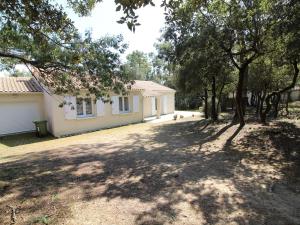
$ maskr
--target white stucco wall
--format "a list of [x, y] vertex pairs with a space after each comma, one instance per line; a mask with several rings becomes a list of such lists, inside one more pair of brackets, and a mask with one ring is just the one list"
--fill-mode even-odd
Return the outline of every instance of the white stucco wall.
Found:
[[[128, 95], [129, 99], [129, 113], [121, 113], [116, 115], [112, 114], [112, 107], [110, 103], [105, 104], [104, 116], [96, 116], [96, 105], [94, 101], [92, 101], [93, 107], [93, 117], [83, 118], [78, 118], [70, 120], [65, 118], [64, 109], [59, 106], [64, 100], [63, 96], [53, 95], [54, 96], [45, 95], [45, 101], [49, 105], [49, 109], [47, 113], [47, 118], [51, 124], [49, 128], [54, 136], [58, 137], [66, 135], [75, 134], [90, 131], [119, 126], [128, 124], [132, 123], [143, 122], [143, 98], [140, 92], [135, 92], [133, 91]], [[133, 96], [138, 94], [139, 98], [139, 112], [133, 112]]]
[[[163, 114], [169, 114], [174, 113], [175, 109], [175, 92], [164, 92], [166, 93], [161, 93], [161, 113]], [[164, 100], [163, 96], [168, 96], [166, 97], [167, 99], [167, 109], [166, 113], [163, 112], [163, 105], [164, 103], [163, 98]]]
[[[161, 110], [161, 114], [164, 114], [163, 111], [163, 96], [167, 96], [167, 110], [165, 114], [168, 114], [174, 113], [175, 109], [175, 92], [171, 91], [173, 92], [159, 92], [159, 96], [156, 97], [161, 99], [160, 104]], [[154, 116], [157, 114], [153, 115], [152, 112], [152, 97], [144, 97], [144, 117], [149, 117]]]
[[152, 111], [152, 97], [144, 97], [144, 107], [143, 105], [144, 111], [144, 117], [147, 118], [145, 117], [149, 117], [153, 116]]

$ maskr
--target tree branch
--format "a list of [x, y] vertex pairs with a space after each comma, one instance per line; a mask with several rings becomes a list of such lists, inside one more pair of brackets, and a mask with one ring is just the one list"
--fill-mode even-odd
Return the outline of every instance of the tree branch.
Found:
[[285, 88], [277, 92], [280, 94], [281, 94], [286, 91], [287, 91], [295, 87], [296, 83], [299, 73], [298, 63], [296, 60], [292, 62], [292, 63], [294, 70], [294, 74], [293, 79], [291, 84]]
[[6, 58], [10, 58], [17, 59], [21, 61], [26, 64], [36, 65], [40, 64], [37, 61], [29, 60], [21, 56], [15, 54], [3, 52], [0, 52], [0, 57]]
[[[33, 33], [33, 34], [37, 32], [37, 31], [43, 36], [50, 41], [59, 46], [70, 50], [74, 50], [73, 49], [64, 45], [66, 43], [62, 43], [58, 42], [52, 38], [51, 38], [39, 29], [38, 30], [33, 28], [32, 28], [30, 24], [26, 24], [26, 25]], [[18, 10], [17, 11], [15, 6], [9, 3], [8, 3], [11, 7], [11, 8], [18, 16], [24, 20], [26, 20], [26, 18], [21, 15]], [[68, 23], [63, 27], [67, 27], [65, 26], [70, 25], [72, 24]]]

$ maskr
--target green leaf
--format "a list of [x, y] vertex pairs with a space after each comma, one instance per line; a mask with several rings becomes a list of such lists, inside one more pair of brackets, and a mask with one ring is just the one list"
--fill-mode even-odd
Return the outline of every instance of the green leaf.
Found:
[[121, 9], [121, 5], [119, 5], [118, 7], [117, 5], [116, 11], [120, 11]]

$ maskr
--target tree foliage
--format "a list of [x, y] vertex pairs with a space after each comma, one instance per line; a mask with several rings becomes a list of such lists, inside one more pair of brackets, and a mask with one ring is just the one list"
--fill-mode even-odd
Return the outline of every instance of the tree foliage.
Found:
[[25, 1], [26, 0], [10, 1], [6, 0], [0, 2], [1, 17], [0, 28], [0, 63], [7, 68], [11, 68], [20, 63], [26, 65], [31, 71], [34, 76], [58, 93], [76, 92], [81, 88], [87, 89], [92, 93], [99, 97], [105, 97], [110, 89], [119, 92], [125, 90], [123, 83], [128, 83], [128, 79], [120, 71], [119, 67], [120, 63], [119, 56], [126, 48], [122, 36], [108, 37], [104, 37], [98, 40], [92, 40], [91, 35], [88, 31], [83, 37], [78, 32], [73, 23], [59, 5], [55, 5], [43, 0]]
[[[229, 59], [229, 66], [233, 69], [237, 71], [237, 82], [235, 98], [236, 106], [236, 114], [239, 119], [240, 125], [244, 126], [244, 108], [247, 103], [247, 89], [249, 85], [248, 81], [253, 82], [260, 80], [259, 86], [264, 83], [267, 83], [268, 88], [263, 87], [265, 94], [265, 99], [262, 99], [262, 104], [265, 100], [266, 105], [265, 116], [269, 111], [271, 102], [277, 102], [273, 99], [280, 99], [280, 93], [284, 92], [294, 87], [299, 72], [298, 68], [299, 56], [299, 1], [289, 0], [291, 1], [243, 0], [225, 1], [221, 0], [199, 1], [189, 0], [187, 1], [169, 1], [166, 15], [167, 27], [166, 38], [171, 41], [177, 49], [182, 49], [187, 54], [183, 54], [183, 58], [187, 65], [182, 72], [184, 75], [180, 81], [181, 84], [185, 83], [190, 74], [199, 74], [198, 76], [192, 75], [190, 81], [190, 86], [203, 84], [207, 77], [207, 72], [202, 70], [203, 66], [200, 62], [207, 61], [207, 71], [212, 72], [212, 78], [217, 77], [216, 66], [220, 60], [224, 62]], [[200, 40], [193, 46], [188, 40], [194, 39], [202, 34], [205, 41]], [[280, 71], [291, 72], [291, 66], [293, 71], [292, 76], [278, 72]], [[203, 45], [206, 40], [213, 40], [214, 44]], [[198, 58], [196, 52], [204, 53], [202, 58]], [[215, 51], [216, 55], [209, 53], [212, 46]], [[198, 47], [202, 51], [196, 51]], [[262, 116], [262, 121], [266, 120]], [[264, 73], [257, 74], [259, 71]], [[252, 79], [256, 77], [261, 79]], [[255, 66], [251, 65], [256, 62]], [[263, 103], [260, 107], [264, 107]], [[249, 75], [249, 68], [251, 71]]]
[[127, 60], [125, 64], [124, 65], [124, 71], [127, 75], [129, 79], [136, 80], [149, 80], [150, 78], [151, 71], [151, 67], [147, 54], [144, 53], [140, 51], [133, 51], [132, 53], [128, 54], [126, 58]]
[[174, 87], [172, 83], [173, 73], [173, 63], [169, 59], [169, 55], [170, 51], [167, 52], [166, 49], [170, 46], [165, 42], [160, 43], [156, 43], [155, 45], [157, 52], [152, 52], [148, 54], [140, 51], [134, 51], [126, 56], [126, 61], [122, 67], [124, 72], [129, 79], [134, 80], [151, 80], [172, 87]]

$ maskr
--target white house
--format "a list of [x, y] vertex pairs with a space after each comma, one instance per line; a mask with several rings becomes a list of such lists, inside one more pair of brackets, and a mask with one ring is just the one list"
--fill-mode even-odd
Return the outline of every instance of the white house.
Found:
[[[112, 103], [105, 103], [100, 100], [96, 100], [94, 96], [87, 96], [84, 92], [78, 96], [61, 96], [54, 94], [51, 95], [44, 91], [34, 78], [26, 77], [4, 77], [0, 79], [0, 136], [16, 133], [27, 132], [32, 132], [35, 128], [32, 121], [39, 120], [47, 120], [49, 132], [58, 137], [66, 135], [73, 134], [134, 123], [142, 122], [147, 117], [173, 113], [175, 109], [174, 102], [175, 90], [150, 81], [135, 81], [131, 88], [126, 96], [122, 96], [112, 93], [111, 96]], [[66, 102], [63, 107], [58, 107], [62, 102]]]

